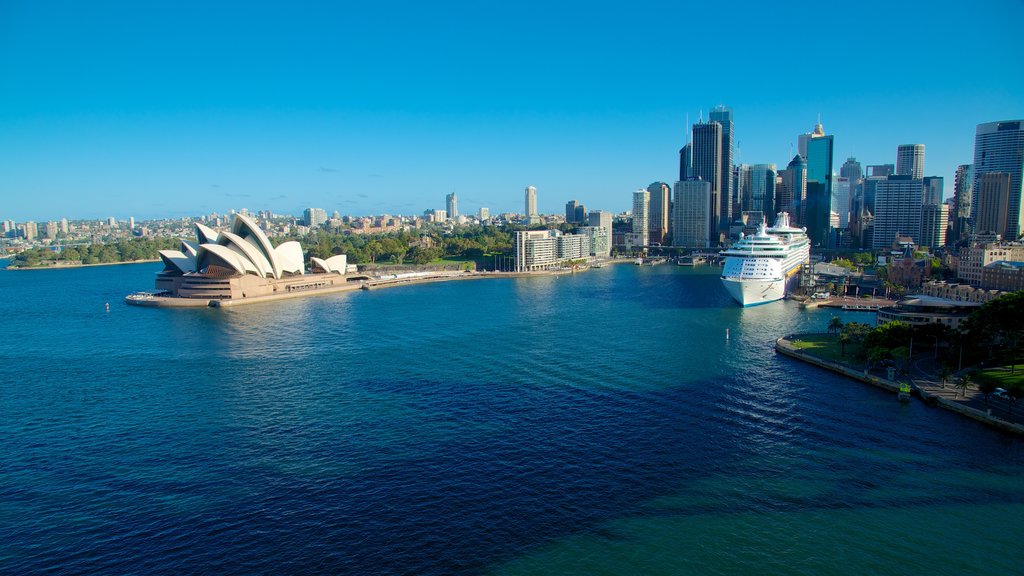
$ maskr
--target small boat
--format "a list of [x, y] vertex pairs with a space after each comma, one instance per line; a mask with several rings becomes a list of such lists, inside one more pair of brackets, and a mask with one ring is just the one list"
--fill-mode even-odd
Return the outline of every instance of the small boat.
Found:
[[900, 384], [898, 395], [898, 400], [901, 402], [909, 402], [911, 394], [911, 388], [910, 383], [904, 382]]

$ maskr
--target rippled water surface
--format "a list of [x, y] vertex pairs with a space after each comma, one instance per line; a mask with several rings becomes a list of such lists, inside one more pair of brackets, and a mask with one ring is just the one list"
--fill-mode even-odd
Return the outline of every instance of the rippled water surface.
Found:
[[[790, 332], [824, 330], [830, 311], [803, 311], [787, 302], [740, 310], [726, 297], [712, 269], [616, 266], [572, 276], [456, 282], [300, 299], [220, 310], [161, 310], [127, 307], [123, 294], [150, 287], [158, 264], [0, 273], [0, 314], [6, 325], [0, 350], [0, 573], [423, 574], [1019, 574], [1024, 572], [1024, 443], [938, 409], [897, 403], [892, 395], [774, 355], [773, 339]], [[844, 320], [874, 321], [863, 313], [843, 313]]]

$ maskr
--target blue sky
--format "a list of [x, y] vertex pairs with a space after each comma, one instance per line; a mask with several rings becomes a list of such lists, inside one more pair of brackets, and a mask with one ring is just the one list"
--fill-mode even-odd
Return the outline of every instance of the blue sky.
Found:
[[972, 162], [974, 127], [981, 122], [1024, 117], [1024, 50], [1012, 24], [1024, 22], [1024, 1], [958, 2], [743, 2], [690, 4], [679, 2], [305, 2], [54, 2], [0, 1], [0, 219], [31, 220], [184, 216], [240, 208], [298, 214], [309, 205], [351, 214], [413, 214], [444, 206], [445, 193], [458, 192], [461, 210], [521, 211], [524, 186], [535, 185], [541, 212], [562, 212], [566, 201], [576, 198], [592, 209], [627, 210], [634, 190], [656, 180], [674, 181], [687, 118], [721, 103], [733, 107], [740, 162], [787, 164], [797, 135], [811, 130], [820, 112], [826, 131], [835, 135], [835, 170], [851, 154], [866, 164], [893, 163], [898, 143], [926, 144], [926, 174], [944, 176], [949, 196], [956, 164]]

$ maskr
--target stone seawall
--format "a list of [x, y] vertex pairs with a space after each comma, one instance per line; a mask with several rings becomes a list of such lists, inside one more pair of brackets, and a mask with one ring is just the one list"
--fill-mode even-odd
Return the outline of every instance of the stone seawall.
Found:
[[[900, 386], [897, 382], [865, 373], [832, 361], [822, 359], [799, 350], [785, 337], [781, 337], [776, 340], [775, 350], [779, 353], [889, 391], [898, 392]], [[931, 393], [915, 385], [914, 391], [926, 404], [941, 407], [978, 421], [1005, 432], [1017, 435], [1024, 436], [1024, 425], [1011, 423], [993, 416], [989, 413]]]

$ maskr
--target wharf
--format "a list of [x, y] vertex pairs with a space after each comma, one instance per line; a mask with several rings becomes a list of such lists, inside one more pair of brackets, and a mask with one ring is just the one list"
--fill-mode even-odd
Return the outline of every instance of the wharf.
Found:
[[[957, 399], [954, 391], [927, 381], [910, 379], [913, 394], [922, 399], [926, 405], [944, 408], [978, 421], [996, 429], [1024, 437], [1024, 425], [1008, 421], [993, 415], [991, 409], [984, 410], [971, 406], [972, 398], [968, 396], [961, 400]], [[793, 335], [786, 337], [781, 337], [776, 340], [776, 352], [837, 373], [842, 375], [895, 393], [899, 392], [899, 382], [871, 374], [865, 370], [858, 370], [846, 365], [809, 354], [798, 349], [792, 342], [798, 336]]]

